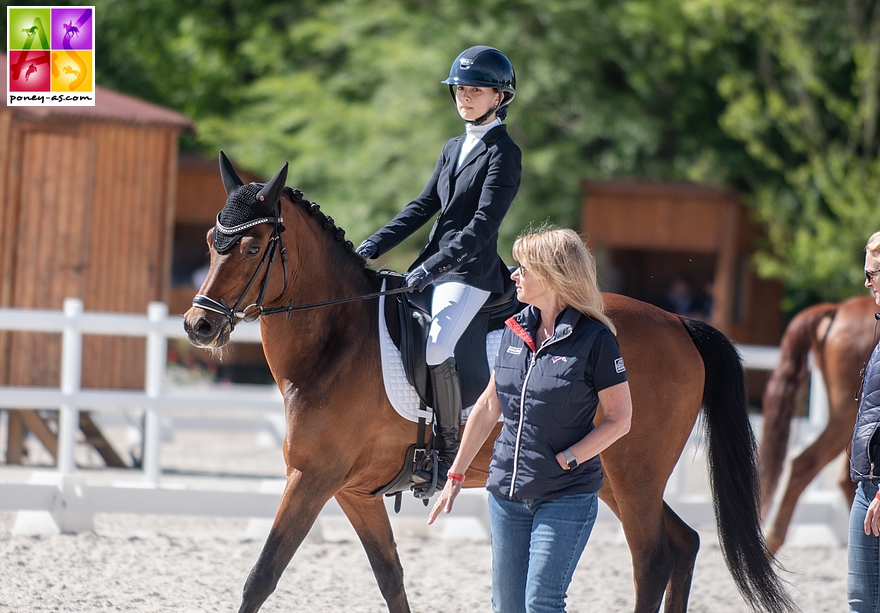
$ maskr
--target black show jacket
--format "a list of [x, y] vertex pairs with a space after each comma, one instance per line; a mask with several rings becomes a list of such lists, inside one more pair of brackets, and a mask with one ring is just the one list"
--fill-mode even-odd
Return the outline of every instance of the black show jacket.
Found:
[[496, 251], [499, 228], [519, 188], [522, 168], [521, 151], [508, 134], [506, 126], [502, 124], [489, 130], [467, 155], [460, 167], [456, 167], [465, 135], [450, 139], [444, 146], [432, 176], [419, 196], [408, 204], [384, 227], [369, 238], [379, 247], [375, 257], [383, 255], [417, 230], [439, 211], [439, 215], [430, 233], [428, 242], [411, 266], [411, 270], [421, 265], [439, 281], [457, 281], [489, 292], [501, 292], [505, 288], [507, 269]]

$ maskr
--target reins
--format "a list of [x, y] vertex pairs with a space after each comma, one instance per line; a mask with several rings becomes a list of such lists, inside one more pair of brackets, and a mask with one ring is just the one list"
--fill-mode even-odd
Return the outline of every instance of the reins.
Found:
[[413, 291], [412, 287], [405, 286], [395, 289], [377, 292], [369, 294], [303, 305], [293, 305], [293, 300], [289, 301], [288, 306], [267, 308], [260, 307], [260, 316], [284, 313], [290, 314], [291, 312], [351, 302], [371, 299], [389, 295]]

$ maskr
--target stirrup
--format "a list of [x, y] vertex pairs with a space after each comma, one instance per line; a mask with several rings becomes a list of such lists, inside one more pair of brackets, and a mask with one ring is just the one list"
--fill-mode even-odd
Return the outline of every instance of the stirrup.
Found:
[[[424, 500], [427, 505], [427, 499], [431, 497], [437, 488], [438, 476], [438, 458], [436, 450], [431, 449], [430, 454], [425, 454], [425, 458], [431, 457], [431, 467], [430, 472], [425, 468], [421, 467], [413, 473], [413, 482], [411, 489], [415, 498]], [[425, 477], [430, 473], [430, 481]]]

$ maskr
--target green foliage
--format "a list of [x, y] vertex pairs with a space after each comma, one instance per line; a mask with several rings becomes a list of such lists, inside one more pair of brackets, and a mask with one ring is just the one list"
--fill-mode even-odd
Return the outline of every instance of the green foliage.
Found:
[[748, 195], [768, 235], [768, 247], [756, 258], [760, 274], [784, 280], [789, 288], [789, 306], [793, 308], [798, 300], [819, 298], [838, 300], [851, 296], [860, 285], [864, 243], [880, 225], [880, 209], [875, 202], [880, 186], [880, 165], [878, 161], [878, 83], [880, 63], [880, 14], [875, 3], [858, 0], [817, 2], [782, 0], [769, 3], [752, 0], [738, 0], [712, 4], [724, 11], [714, 24], [739, 37], [755, 39], [756, 61], [739, 65], [720, 77], [717, 87], [728, 103], [719, 121], [727, 133], [743, 142], [750, 157], [764, 165], [762, 173], [750, 179]]
[[[581, 181], [630, 177], [693, 181], [738, 189], [768, 233], [757, 263], [761, 274], [786, 281], [791, 308], [816, 299], [841, 299], [857, 289], [864, 241], [880, 224], [880, 209], [871, 202], [879, 186], [877, 117], [880, 58], [880, 11], [873, 0], [449, 0], [195, 0], [185, 3], [168, 0], [96, 1], [99, 83], [182, 111], [197, 119], [198, 137], [184, 144], [213, 157], [222, 147], [238, 165], [268, 176], [289, 160], [289, 182], [323, 205], [356, 242], [372, 233], [421, 190], [445, 141], [464, 129], [441, 82], [459, 51], [474, 44], [490, 44], [507, 52], [517, 70], [518, 91], [506, 123], [524, 153], [523, 186], [502, 229], [502, 254], [525, 225], [548, 219], [563, 226], [578, 227], [582, 202]], [[407, 243], [393, 265], [401, 267], [424, 240], [424, 232]]]

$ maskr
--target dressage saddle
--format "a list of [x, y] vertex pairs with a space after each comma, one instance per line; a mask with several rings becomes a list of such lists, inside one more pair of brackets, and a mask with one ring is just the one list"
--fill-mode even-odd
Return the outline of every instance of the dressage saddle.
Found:
[[[399, 350], [407, 381], [414, 387], [423, 408], [433, 405], [433, 393], [429, 371], [425, 358], [425, 350], [431, 318], [432, 286], [424, 291], [398, 294], [385, 302], [385, 310], [383, 314], [390, 337]], [[472, 407], [488, 383], [491, 368], [487, 358], [486, 341], [488, 333], [502, 328], [508, 318], [521, 310], [522, 306], [516, 298], [515, 285], [509, 278], [510, 271], [504, 276], [508, 281], [503, 292], [491, 295], [469, 325], [455, 347], [455, 358], [461, 385], [462, 407]], [[436, 452], [433, 448], [433, 435], [425, 442], [425, 419], [420, 418], [416, 443], [409, 447], [401, 470], [391, 482], [373, 492], [374, 495], [397, 495], [396, 511], [400, 504], [400, 493], [411, 488], [413, 472], [420, 466], [431, 464], [436, 467]], [[404, 286], [404, 277], [398, 273], [383, 272], [386, 291]]]

